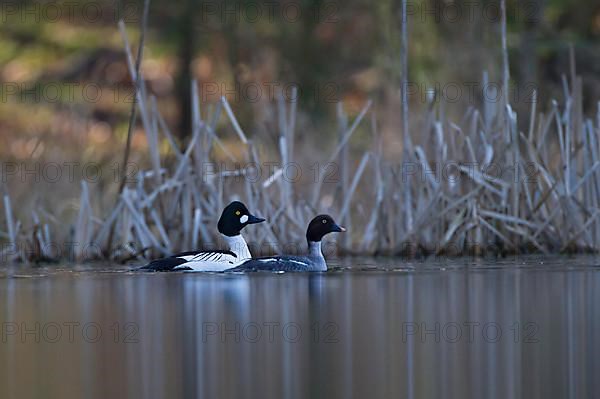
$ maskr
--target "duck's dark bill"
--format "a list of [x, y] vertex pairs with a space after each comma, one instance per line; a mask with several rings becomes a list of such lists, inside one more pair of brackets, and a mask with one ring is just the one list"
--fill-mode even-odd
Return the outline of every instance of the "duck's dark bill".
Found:
[[335, 225], [334, 227], [334, 231], [337, 232], [345, 232], [346, 230], [347, 229], [343, 227], [338, 225]]
[[250, 224], [254, 224], [263, 222], [266, 220], [263, 218], [261, 218], [251, 215], [250, 214], [247, 223]]

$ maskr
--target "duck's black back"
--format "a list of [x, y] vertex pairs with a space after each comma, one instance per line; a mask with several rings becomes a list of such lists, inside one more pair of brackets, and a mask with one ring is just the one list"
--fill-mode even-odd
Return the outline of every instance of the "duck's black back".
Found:
[[159, 272], [172, 271], [176, 267], [186, 262], [186, 260], [182, 258], [172, 257], [165, 258], [159, 259], [154, 260], [147, 265], [136, 270], [145, 271], [161, 271]]

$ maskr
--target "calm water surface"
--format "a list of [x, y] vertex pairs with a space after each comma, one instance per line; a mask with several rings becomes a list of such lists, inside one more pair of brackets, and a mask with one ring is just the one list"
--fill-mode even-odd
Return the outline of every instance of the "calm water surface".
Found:
[[149, 274], [128, 272], [122, 267], [83, 266], [30, 268], [22, 266], [0, 267], [0, 398], [166, 398], [187, 397], [210, 398], [588, 398], [600, 397], [600, 267], [600, 259], [588, 257], [566, 258], [519, 258], [496, 261], [455, 260], [405, 263], [389, 260], [357, 259], [338, 261], [336, 270], [317, 274]]

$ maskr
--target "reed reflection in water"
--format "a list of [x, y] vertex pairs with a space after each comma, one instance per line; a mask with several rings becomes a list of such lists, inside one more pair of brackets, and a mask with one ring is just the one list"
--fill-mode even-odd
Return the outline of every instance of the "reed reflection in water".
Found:
[[391, 397], [416, 398], [591, 398], [600, 393], [600, 276], [594, 267], [568, 268], [559, 264], [551, 267], [451, 267], [444, 270], [417, 267], [418, 271], [331, 272], [323, 274], [256, 274], [252, 275], [103, 273], [95, 271], [6, 272], [0, 281], [0, 314], [2, 322], [0, 349], [0, 397], [5, 398], [115, 398], [124, 397], [289, 398], [322, 397], [387, 398]]

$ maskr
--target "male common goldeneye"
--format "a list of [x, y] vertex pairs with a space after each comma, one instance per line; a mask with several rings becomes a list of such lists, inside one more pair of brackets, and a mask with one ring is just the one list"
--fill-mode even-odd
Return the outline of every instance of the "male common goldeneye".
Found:
[[257, 217], [251, 214], [243, 203], [235, 201], [226, 206], [218, 222], [218, 230], [229, 245], [229, 250], [194, 251], [184, 252], [165, 258], [154, 260], [138, 270], [157, 271], [178, 271], [182, 270], [195, 271], [210, 271], [217, 272], [226, 270], [234, 267], [251, 258], [251, 254], [245, 241], [241, 234], [241, 230], [248, 225], [263, 222], [265, 219]]
[[333, 232], [344, 232], [346, 229], [337, 225], [330, 215], [319, 215], [312, 220], [309, 224], [306, 235], [309, 252], [307, 256], [288, 256], [264, 257], [251, 259], [236, 267], [227, 271], [283, 271], [287, 272], [318, 271], [327, 271], [327, 265], [321, 250], [321, 240], [327, 234]]

